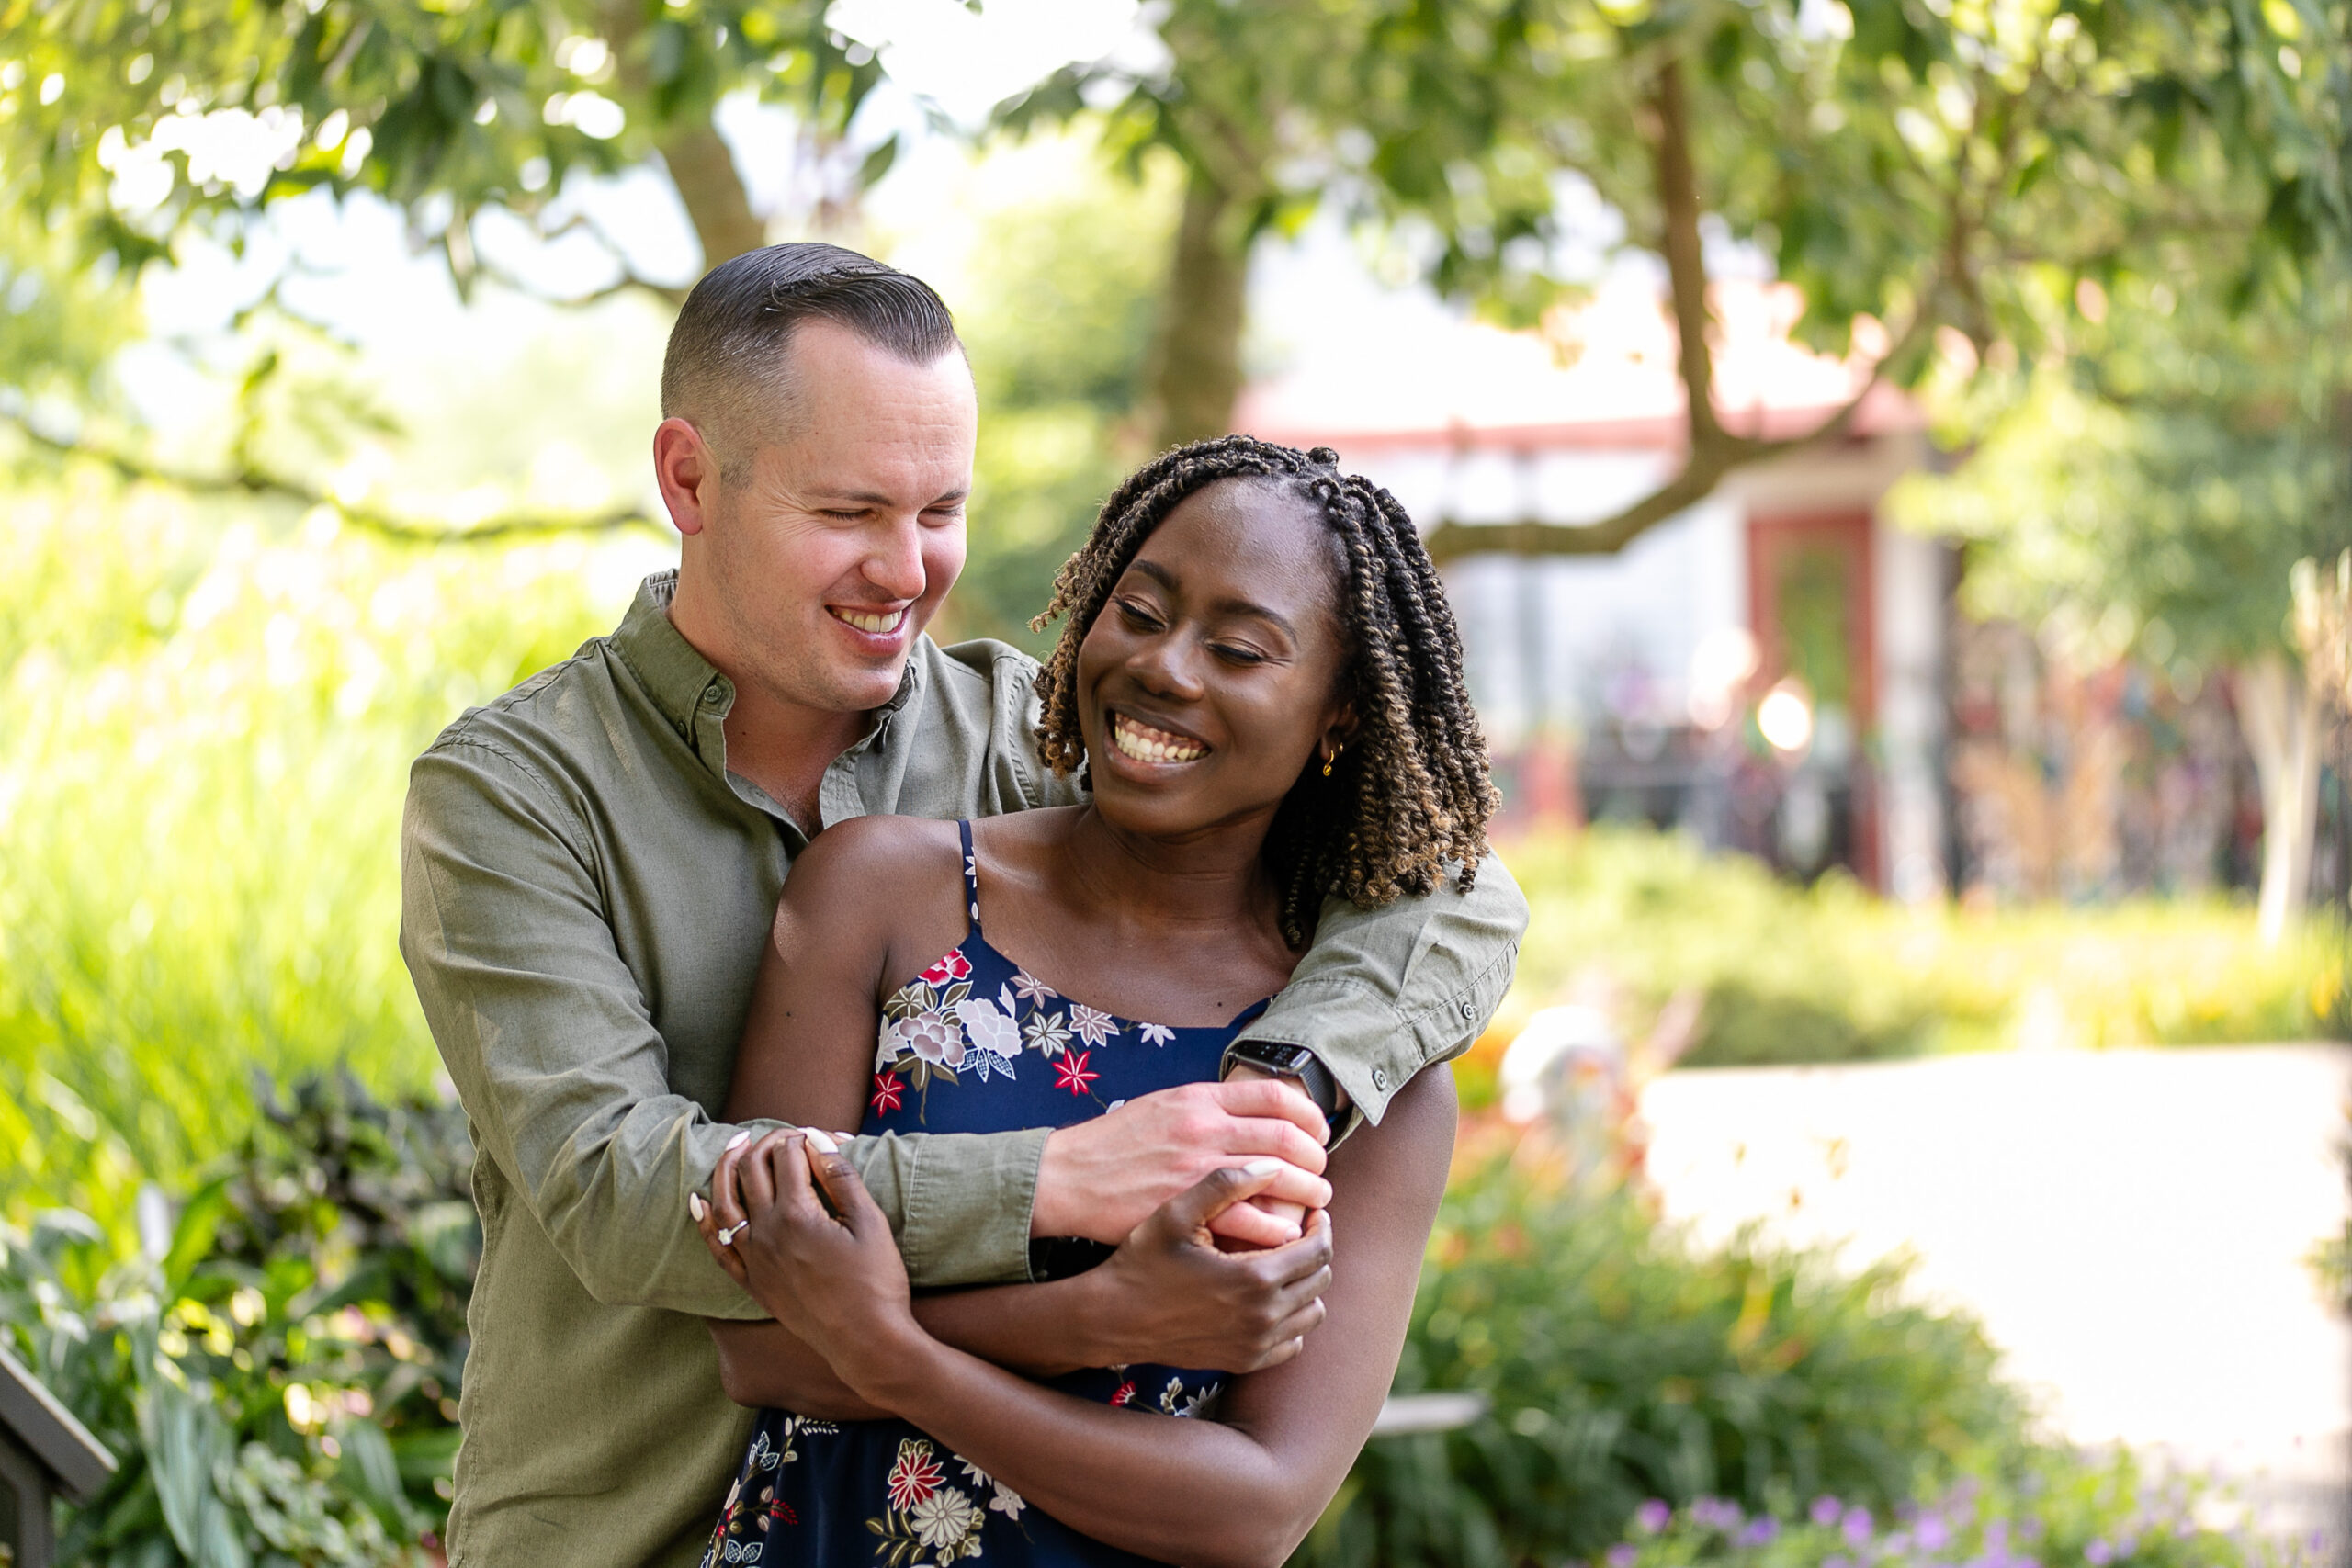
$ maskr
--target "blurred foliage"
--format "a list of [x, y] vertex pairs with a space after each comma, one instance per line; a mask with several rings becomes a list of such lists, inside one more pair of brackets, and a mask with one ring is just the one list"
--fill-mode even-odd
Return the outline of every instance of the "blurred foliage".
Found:
[[[1248, 7], [1174, 0], [1158, 23], [1169, 53], [1149, 71], [1116, 61], [1072, 66], [1001, 111], [1009, 125], [1112, 107], [1114, 145], [1172, 147], [1188, 165], [1187, 205], [1168, 299], [1173, 332], [1239, 334], [1223, 309], [1256, 233], [1295, 227], [1328, 199], [1390, 236], [1398, 267], [1522, 323], [1593, 282], [1613, 250], [1645, 250], [1665, 260], [1687, 339], [1704, 317], [1703, 231], [1754, 246], [1810, 302], [1799, 336], [1828, 353], [1858, 351], [1898, 384], [1914, 385], [1936, 367], [1939, 329], [1967, 340], [1970, 372], [1992, 356], [2031, 361], [2060, 337], [2076, 279], [2175, 276], [2179, 241], [2219, 232], [2245, 237], [2211, 283], [2238, 310], [2290, 300], [2298, 280], [2352, 238], [2352, 173], [2342, 154], [2352, 121], [2352, 11], [2327, 0], [2217, 6], [2192, 0], [2039, 0], [1921, 6], [1915, 0], [1482, 0], [1439, 6], [1396, 1]], [[1544, 535], [1555, 548], [1611, 547], [1702, 497], [1733, 467], [1767, 456], [1775, 445], [1724, 431], [1713, 413], [1707, 354], [1681, 356], [1690, 414], [1689, 463], [1678, 480], [1595, 528], [1607, 546]], [[1233, 360], [1198, 347], [1167, 363], [1213, 383]], [[1163, 369], [1159, 400], [1170, 408], [1205, 395]], [[1204, 433], [1204, 414], [1162, 438]]]
[[0, 1206], [20, 1220], [36, 1202], [69, 1205], [119, 1231], [140, 1179], [175, 1189], [241, 1139], [254, 1114], [244, 1087], [256, 1070], [277, 1083], [340, 1064], [379, 1094], [421, 1090], [438, 1070], [397, 953], [397, 827], [407, 762], [459, 709], [501, 692], [610, 626], [647, 563], [641, 551], [571, 540], [489, 553], [389, 545], [314, 522], [272, 530], [195, 507], [168, 494], [89, 482], [73, 491], [19, 491], [0, 503], [0, 693], [10, 716], [0, 731]]
[[[708, 253], [724, 224], [717, 208], [743, 209], [742, 186], [710, 124], [717, 99], [741, 89], [792, 107], [812, 137], [836, 143], [882, 73], [872, 54], [829, 29], [813, 0], [696, 0], [656, 6], [571, 0], [526, 6], [446, 5], [431, 0], [6, 0], [0, 18], [0, 208], [43, 214], [50, 232], [72, 238], [67, 275], [107, 258], [124, 279], [198, 231], [242, 244], [253, 217], [273, 201], [315, 190], [375, 192], [401, 207], [418, 243], [438, 246], [461, 290], [490, 268], [471, 227], [484, 209], [500, 209], [549, 231], [574, 226], [557, 202], [568, 173], [605, 174], [663, 158]], [[855, 164], [861, 182], [880, 175], [894, 143]], [[712, 254], [711, 264], [760, 241], [756, 229]], [[697, 189], [696, 177], [730, 187], [727, 194]]]
[[1710, 1498], [1670, 1512], [1661, 1499], [1644, 1505], [1628, 1540], [1605, 1554], [1606, 1568], [1823, 1568], [1836, 1563], [1866, 1562], [1898, 1568], [1965, 1562], [1989, 1568], [2028, 1568], [2028, 1564], [2084, 1562], [2094, 1568], [2320, 1568], [2320, 1545], [2215, 1529], [2213, 1513], [2241, 1511], [2207, 1482], [2154, 1474], [2124, 1450], [2100, 1455], [2040, 1448], [1983, 1461], [1942, 1495], [1876, 1514], [1862, 1503], [1824, 1494], [1797, 1512], [1783, 1500], [1775, 1513], [1752, 1516], [1726, 1499]]
[[1601, 825], [1574, 836], [1530, 836], [1502, 849], [1532, 907], [1515, 989], [1490, 1040], [1594, 971], [1628, 993], [1633, 1035], [1676, 992], [1695, 987], [1703, 1004], [1686, 1065], [1827, 1062], [2012, 1045], [2029, 1032], [2047, 1043], [2098, 1046], [2281, 1041], [2351, 1032], [2346, 934], [2339, 921], [2320, 919], [2276, 949], [2260, 942], [2252, 908], [2221, 902], [2137, 900], [2093, 907], [1907, 908], [1879, 899], [1840, 874], [1803, 888], [1776, 879], [1763, 864], [1737, 855], [1712, 856], [1682, 837]]
[[280, 1568], [424, 1562], [419, 1544], [441, 1527], [457, 1439], [455, 1398], [466, 1345], [464, 1309], [479, 1249], [476, 1221], [463, 1185], [468, 1152], [460, 1111], [434, 1100], [379, 1105], [351, 1079], [308, 1078], [262, 1106], [262, 1119], [171, 1220], [159, 1190], [149, 1187], [133, 1229], [109, 1232], [74, 1210], [42, 1210], [25, 1226], [0, 1225], [0, 1337], [114, 1452], [119, 1468], [97, 1497], [71, 1514], [59, 1561], [110, 1568]]
[[967, 563], [938, 632], [946, 637], [989, 635], [1043, 653], [1055, 633], [1031, 633], [1027, 624], [1046, 604], [1054, 574], [1089, 532], [1102, 501], [1146, 452], [1133, 420], [1151, 345], [1168, 230], [1174, 220], [1174, 169], [1151, 162], [1131, 181], [1093, 167], [1070, 189], [987, 212], [956, 301], [958, 321], [973, 365], [981, 411]]
[[2132, 652], [2188, 675], [2286, 650], [2290, 569], [2301, 558], [2331, 559], [2352, 544], [2352, 472], [2343, 456], [2352, 438], [2352, 277], [2337, 276], [2306, 288], [2291, 308], [2234, 317], [2177, 274], [2166, 279], [2133, 276], [2078, 291], [2099, 321], [2079, 318], [2069, 327], [2069, 355], [1983, 384], [1961, 402], [1953, 431], [1980, 429], [1984, 438], [1952, 474], [1908, 478], [1889, 502], [1904, 521], [1970, 541], [1962, 594], [1972, 613], [2038, 625], [2049, 620], [2087, 669]]
[[1840, 1276], [1819, 1256], [1775, 1251], [1749, 1235], [1717, 1256], [1698, 1252], [1623, 1187], [1567, 1191], [1504, 1160], [1459, 1176], [1442, 1209], [1396, 1385], [1398, 1391], [1476, 1390], [1491, 1398], [1490, 1414], [1464, 1430], [1374, 1440], [1302, 1550], [1302, 1562], [1342, 1568], [1487, 1568], [1589, 1557], [1619, 1537], [1643, 1499], [1731, 1495], [1752, 1506], [1830, 1490], [1882, 1510], [1951, 1478], [1965, 1457], [2021, 1442], [2026, 1411], [1996, 1376], [1996, 1354], [1973, 1322], [1905, 1304], [1894, 1267]]
[[[2352, 1315], [2352, 1216], [2347, 1216], [2339, 1234], [2319, 1240], [2305, 1259], [2324, 1299], [2338, 1312]], [[2336, 1151], [2348, 1188], [2352, 1190], [2352, 1101], [2346, 1101], [2346, 1127]]]

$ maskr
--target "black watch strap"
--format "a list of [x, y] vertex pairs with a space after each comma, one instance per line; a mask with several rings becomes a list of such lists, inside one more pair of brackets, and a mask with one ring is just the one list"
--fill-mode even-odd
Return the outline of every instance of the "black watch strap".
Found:
[[1314, 1054], [1303, 1046], [1244, 1040], [1227, 1048], [1226, 1067], [1239, 1064], [1295, 1080], [1322, 1113], [1329, 1128], [1336, 1129], [1339, 1114], [1339, 1089], [1333, 1076]]

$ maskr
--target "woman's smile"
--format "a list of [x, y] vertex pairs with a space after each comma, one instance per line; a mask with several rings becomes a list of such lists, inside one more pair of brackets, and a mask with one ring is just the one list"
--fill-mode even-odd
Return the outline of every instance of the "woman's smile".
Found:
[[1180, 732], [1144, 723], [1125, 713], [1111, 710], [1111, 737], [1114, 747], [1127, 759], [1142, 763], [1166, 765], [1187, 763], [1204, 758], [1211, 749], [1198, 739]]

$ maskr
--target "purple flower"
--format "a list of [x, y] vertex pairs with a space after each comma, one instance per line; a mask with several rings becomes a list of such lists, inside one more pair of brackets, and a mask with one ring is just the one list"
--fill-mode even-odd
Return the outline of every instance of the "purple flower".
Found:
[[1915, 1533], [1918, 1547], [1928, 1552], [1940, 1551], [1950, 1541], [1950, 1532], [1943, 1518], [1934, 1512], [1922, 1515], [1917, 1525]]
[[1638, 1529], [1646, 1534], [1657, 1534], [1667, 1527], [1671, 1517], [1671, 1511], [1668, 1505], [1661, 1499], [1652, 1498], [1642, 1503], [1635, 1512], [1634, 1521]]
[[1808, 1517], [1815, 1525], [1826, 1528], [1836, 1524], [1843, 1513], [1843, 1506], [1836, 1497], [1826, 1495], [1815, 1498], [1808, 1511]]
[[1841, 1532], [1849, 1543], [1858, 1547], [1869, 1542], [1874, 1529], [1874, 1521], [1868, 1508], [1857, 1506], [1845, 1515]]
[[1739, 1533], [1738, 1543], [1746, 1547], [1762, 1547], [1776, 1539], [1780, 1528], [1777, 1520], [1767, 1516], [1758, 1517], [1747, 1525]]
[[1833, 1555], [1825, 1558], [1820, 1568], [1854, 1568], [1843, 1555]]
[[2084, 1558], [2096, 1568], [2104, 1568], [2114, 1560], [2115, 1553], [2112, 1545], [2103, 1539], [2094, 1539], [2084, 1550]]
[[1987, 1523], [1984, 1532], [1984, 1543], [1989, 1551], [1996, 1552], [2005, 1551], [2008, 1543], [2009, 1527], [2007, 1520], [1996, 1518]]
[[1632, 1543], [1621, 1542], [1608, 1549], [1604, 1556], [1604, 1561], [1608, 1568], [1632, 1568], [1638, 1557], [1638, 1551]]
[[1727, 1532], [1737, 1529], [1744, 1521], [1744, 1515], [1737, 1504], [1726, 1499], [1702, 1497], [1691, 1503], [1689, 1511], [1691, 1519], [1703, 1528]]

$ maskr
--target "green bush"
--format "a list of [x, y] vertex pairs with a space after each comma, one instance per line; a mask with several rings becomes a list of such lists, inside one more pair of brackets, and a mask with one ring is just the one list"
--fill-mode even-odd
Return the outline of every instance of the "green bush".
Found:
[[48, 1210], [25, 1227], [0, 1227], [0, 1337], [117, 1455], [120, 1468], [101, 1495], [74, 1515], [61, 1540], [61, 1562], [97, 1568], [276, 1568], [411, 1563], [442, 1526], [458, 1435], [455, 1401], [466, 1347], [464, 1312], [479, 1247], [474, 1213], [463, 1193], [463, 1117], [436, 1102], [382, 1107], [351, 1081], [311, 1080], [284, 1103], [270, 1102], [226, 1170], [193, 1193], [164, 1234], [159, 1194], [145, 1200], [144, 1237], [115, 1237], [74, 1211]]
[[2275, 949], [2259, 942], [2252, 908], [2222, 902], [2135, 900], [2100, 907], [2046, 906], [1989, 910], [1894, 906], [1837, 874], [1804, 888], [1783, 882], [1747, 856], [1710, 856], [1686, 837], [1601, 825], [1577, 835], [1541, 835], [1507, 843], [1502, 853], [1531, 900], [1532, 919], [1502, 1031], [1595, 969], [1627, 992], [1636, 1031], [1675, 992], [1695, 987], [1705, 1003], [1686, 1064], [1706, 1066], [1841, 1061], [2011, 1045], [2026, 1036], [2086, 1046], [2281, 1041], [2346, 1033], [2346, 930], [2325, 915]]
[[1565, 1196], [1502, 1164], [1458, 1181], [1441, 1212], [1396, 1384], [1400, 1392], [1473, 1389], [1489, 1396], [1490, 1414], [1463, 1431], [1375, 1439], [1304, 1551], [1316, 1568], [1514, 1565], [1592, 1554], [1617, 1539], [1644, 1498], [1690, 1499], [1718, 1493], [1759, 1507], [1774, 1497], [1832, 1491], [1883, 1509], [1951, 1477], [1966, 1456], [2019, 1441], [2026, 1412], [1996, 1375], [1996, 1354], [1973, 1323], [1902, 1303], [1899, 1270], [1883, 1267], [1845, 1278], [1819, 1257], [1772, 1250], [1747, 1240], [1710, 1257], [1654, 1222], [1641, 1198], [1620, 1188]]

